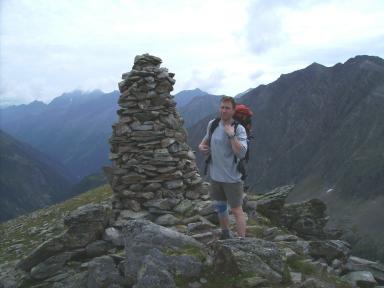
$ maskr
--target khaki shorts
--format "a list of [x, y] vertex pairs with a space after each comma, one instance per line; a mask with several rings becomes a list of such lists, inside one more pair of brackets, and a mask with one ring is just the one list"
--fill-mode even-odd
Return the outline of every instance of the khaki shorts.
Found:
[[231, 208], [235, 208], [241, 206], [242, 206], [243, 202], [244, 193], [243, 186], [243, 182], [229, 183], [215, 181], [211, 179], [210, 184], [211, 182], [211, 186], [210, 195], [213, 200], [220, 201], [227, 201], [229, 205]]

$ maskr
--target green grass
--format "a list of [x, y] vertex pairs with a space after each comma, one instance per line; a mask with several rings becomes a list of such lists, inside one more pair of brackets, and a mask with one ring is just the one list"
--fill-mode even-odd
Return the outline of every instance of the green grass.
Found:
[[[4, 263], [20, 259], [27, 254], [33, 249], [48, 239], [59, 234], [65, 230], [63, 223], [63, 218], [72, 211], [81, 206], [90, 203], [99, 203], [107, 199], [112, 195], [112, 191], [109, 185], [104, 185], [57, 204], [21, 216], [0, 224], [0, 263]], [[13, 245], [20, 245], [19, 251], [9, 248]]]
[[206, 256], [202, 250], [202, 249], [199, 248], [191, 245], [185, 245], [182, 249], [178, 250], [172, 249], [163, 249], [163, 251], [166, 255], [171, 256], [175, 256], [188, 255], [193, 256], [200, 260], [200, 261], [204, 261], [206, 257]]
[[247, 226], [246, 231], [247, 237], [252, 237], [261, 238], [263, 237], [265, 228], [263, 226], [255, 225], [250, 225], [252, 226]]
[[299, 272], [306, 275], [310, 275], [315, 274], [316, 270], [314, 266], [304, 260], [308, 259], [307, 258], [297, 255], [293, 255], [287, 259], [287, 265], [295, 272]]
[[253, 277], [257, 277], [258, 275], [254, 273], [247, 273], [239, 274], [235, 276], [217, 272], [210, 268], [206, 268], [203, 273], [201, 277], [197, 279], [191, 278], [190, 279], [179, 276], [175, 276], [174, 281], [175, 279], [176, 286], [180, 288], [188, 288], [188, 283], [197, 281], [198, 283], [200, 278], [205, 278], [208, 282], [202, 285], [202, 287], [207, 288], [218, 288], [216, 287], [225, 288], [233, 288], [237, 284], [241, 283], [245, 279]]

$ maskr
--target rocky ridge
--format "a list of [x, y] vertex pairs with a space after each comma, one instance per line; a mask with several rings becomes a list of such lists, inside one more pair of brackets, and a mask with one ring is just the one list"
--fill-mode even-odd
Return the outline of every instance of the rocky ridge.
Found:
[[[118, 223], [112, 218], [112, 200], [83, 205], [74, 210], [65, 217], [63, 222], [65, 229], [62, 233], [49, 238], [31, 251], [20, 260], [2, 265], [0, 271], [0, 287], [379, 287], [384, 284], [384, 266], [378, 262], [371, 261], [350, 255], [348, 243], [335, 239], [335, 231], [324, 231], [326, 221], [325, 206], [318, 201], [311, 200], [300, 203], [286, 204], [285, 200], [293, 186], [279, 187], [264, 195], [246, 197], [244, 208], [248, 218], [247, 237], [224, 240], [218, 240], [219, 229], [215, 222], [216, 216], [210, 201], [199, 198], [184, 205], [184, 214], [174, 213], [180, 220], [176, 223], [169, 222], [159, 225], [151, 221], [149, 212], [126, 210]], [[234, 220], [231, 215], [231, 227], [234, 228]], [[158, 209], [167, 211], [168, 207], [163, 206]], [[207, 196], [205, 188], [200, 195]], [[313, 235], [322, 235], [318, 239]]]

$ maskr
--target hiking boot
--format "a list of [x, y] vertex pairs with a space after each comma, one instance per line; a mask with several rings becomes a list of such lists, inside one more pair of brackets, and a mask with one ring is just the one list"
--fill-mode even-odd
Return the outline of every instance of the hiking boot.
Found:
[[231, 239], [232, 238], [232, 234], [230, 230], [222, 230], [221, 234], [219, 238], [221, 240]]

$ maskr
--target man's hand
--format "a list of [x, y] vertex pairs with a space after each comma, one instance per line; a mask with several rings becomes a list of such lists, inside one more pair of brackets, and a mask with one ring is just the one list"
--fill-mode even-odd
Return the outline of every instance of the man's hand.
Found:
[[227, 136], [231, 136], [235, 134], [234, 128], [235, 127], [230, 124], [225, 124], [224, 126], [224, 130], [227, 135]]
[[206, 155], [209, 153], [209, 145], [201, 143], [198, 147], [201, 152]]

